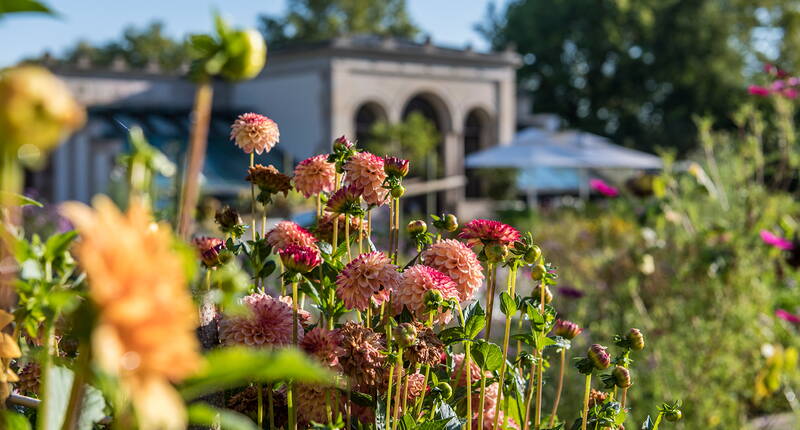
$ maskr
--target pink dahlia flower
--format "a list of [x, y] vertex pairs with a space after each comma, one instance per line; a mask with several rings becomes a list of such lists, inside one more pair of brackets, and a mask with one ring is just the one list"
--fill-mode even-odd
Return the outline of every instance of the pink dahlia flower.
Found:
[[300, 347], [303, 351], [312, 356], [325, 365], [332, 368], [339, 368], [339, 357], [343, 355], [345, 351], [341, 346], [342, 337], [337, 330], [329, 330], [323, 327], [318, 326], [313, 329], [304, 335], [302, 342], [300, 342]]
[[410, 166], [409, 160], [403, 159], [396, 157], [388, 157], [384, 159], [384, 172], [389, 176], [399, 177], [401, 178], [407, 176], [409, 172]]
[[242, 149], [245, 153], [249, 154], [254, 151], [258, 154], [265, 152], [269, 152], [279, 142], [279, 130], [277, 125], [274, 121], [267, 117], [256, 113], [246, 113], [239, 116], [231, 126], [230, 140], [235, 140], [236, 145]]
[[317, 249], [312, 247], [297, 245], [292, 243], [281, 249], [278, 252], [282, 262], [287, 269], [297, 273], [307, 273], [321, 264], [321, 258]]
[[291, 345], [293, 327], [292, 310], [291, 306], [283, 301], [262, 293], [248, 295], [241, 300], [249, 312], [245, 315], [224, 316], [220, 323], [220, 341], [226, 345], [245, 345], [259, 347]]
[[[464, 364], [465, 355], [462, 353], [452, 355], [454, 369], [451, 376], [451, 380], [456, 381], [454, 387], [462, 387], [466, 385], [466, 374]], [[481, 375], [480, 367], [473, 361], [470, 361], [470, 368], [471, 372], [470, 374], [471, 382], [474, 382], [480, 379]]]
[[495, 242], [506, 245], [510, 245], [519, 239], [520, 233], [512, 227], [506, 224], [493, 220], [479, 219], [475, 219], [464, 225], [458, 237], [467, 241], [467, 245], [471, 247], [479, 243], [488, 243]]
[[384, 160], [380, 157], [368, 152], [357, 152], [344, 164], [343, 168], [346, 173], [345, 179], [348, 184], [351, 184], [362, 190], [362, 196], [367, 203], [371, 205], [382, 205], [386, 200], [388, 191], [383, 188], [383, 183], [387, 176], [384, 170]]
[[[310, 325], [312, 316], [310, 312], [302, 308], [298, 308], [298, 316], [299, 324], [303, 327], [307, 327]], [[279, 300], [287, 305], [291, 309], [293, 309], [293, 301], [292, 297], [287, 295], [288, 296], [281, 296], [277, 299]], [[302, 339], [303, 335], [302, 330], [300, 330], [299, 336], [298, 340]]]
[[478, 411], [473, 416], [473, 428], [477, 430], [494, 430], [495, 412], [496, 410], [498, 418], [497, 430], [520, 430], [518, 423], [512, 417], [508, 417], [508, 425], [504, 427], [505, 417], [504, 411], [493, 408], [483, 410], [483, 429], [476, 429], [479, 422]]
[[[446, 300], [459, 297], [459, 293], [455, 283], [450, 277], [431, 267], [417, 264], [403, 271], [402, 279], [394, 295], [395, 312], [401, 312], [404, 306], [416, 317], [421, 320], [426, 320], [427, 310], [425, 304], [425, 293], [430, 290], [438, 290]], [[451, 317], [450, 310], [438, 316], [438, 322], [448, 323]]]
[[342, 405], [342, 399], [340, 391], [334, 388], [321, 386], [314, 384], [298, 384], [296, 388], [296, 404], [302, 406], [297, 409], [298, 421], [304, 428], [313, 422], [322, 423], [327, 422], [327, 408], [330, 404], [332, 411], [334, 418], [340, 414]]
[[760, 236], [763, 242], [776, 248], [783, 250], [790, 250], [794, 248], [792, 241], [788, 239], [780, 237], [767, 230], [760, 230]]
[[326, 153], [308, 158], [299, 163], [296, 167], [294, 173], [294, 180], [295, 188], [307, 198], [324, 192], [331, 193], [335, 187], [335, 165], [328, 162]]
[[291, 244], [308, 247], [314, 247], [317, 240], [311, 233], [294, 222], [288, 221], [281, 221], [272, 229], [267, 233], [266, 238], [267, 242], [276, 250], [282, 249]]
[[338, 276], [336, 282], [337, 287], [336, 294], [344, 303], [347, 308], [365, 312], [371, 301], [376, 304], [380, 304], [388, 299], [391, 292], [397, 289], [402, 276], [384, 253], [376, 251], [362, 254], [349, 263]]
[[608, 184], [604, 181], [600, 179], [591, 179], [589, 182], [590, 187], [602, 195], [608, 197], [617, 197], [619, 194], [619, 190], [615, 187]]
[[764, 87], [756, 85], [750, 85], [748, 88], [748, 94], [763, 97], [770, 95], [771, 92], [769, 88]]
[[463, 243], [453, 239], [447, 239], [433, 244], [422, 255], [423, 264], [432, 267], [448, 276], [455, 282], [461, 302], [471, 299], [482, 284], [484, 276], [481, 264], [473, 251]]

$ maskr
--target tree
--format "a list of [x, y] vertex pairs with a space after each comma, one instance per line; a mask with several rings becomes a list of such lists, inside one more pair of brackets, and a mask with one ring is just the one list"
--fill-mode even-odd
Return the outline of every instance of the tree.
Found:
[[426, 176], [426, 161], [436, 159], [431, 156], [431, 152], [436, 150], [440, 137], [435, 125], [419, 112], [411, 112], [404, 121], [397, 124], [392, 124], [382, 121], [375, 123], [370, 131], [370, 137], [365, 146], [369, 151], [379, 155], [384, 154], [402, 154], [410, 160], [410, 170], [412, 176]]
[[411, 21], [407, 12], [405, 0], [289, 0], [287, 13], [281, 17], [261, 16], [261, 27], [266, 39], [275, 46], [293, 41], [317, 41], [350, 34], [365, 34], [411, 38], [418, 34], [419, 30]]
[[696, 132], [692, 119], [693, 115], [709, 115], [726, 123], [744, 100], [747, 75], [755, 63], [769, 54], [756, 43], [756, 36], [783, 34], [786, 41], [799, 39], [800, 21], [791, 0], [569, 0], [513, 0], [502, 14], [498, 14], [492, 9], [479, 29], [496, 49], [515, 44], [525, 63], [518, 71], [519, 87], [532, 92], [534, 100], [533, 111], [558, 113], [570, 126], [605, 135], [623, 144], [648, 149], [663, 145], [686, 151], [694, 145]]

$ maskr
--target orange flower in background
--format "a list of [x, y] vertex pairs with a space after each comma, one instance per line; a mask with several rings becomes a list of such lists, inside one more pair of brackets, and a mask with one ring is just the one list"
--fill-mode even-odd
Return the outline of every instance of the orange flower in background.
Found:
[[[12, 359], [20, 358], [21, 354], [19, 346], [15, 339], [10, 335], [4, 332], [0, 332], [0, 401], [4, 402], [10, 394], [9, 382], [18, 382], [19, 379], [10, 366]], [[0, 331], [4, 328], [14, 320], [13, 315], [3, 310], [0, 310]]]
[[107, 197], [95, 199], [94, 209], [79, 203], [65, 203], [61, 211], [77, 228], [81, 236], [76, 252], [80, 265], [88, 275], [90, 298], [98, 308], [98, 322], [92, 334], [92, 346], [96, 364], [108, 373], [118, 376], [122, 387], [132, 401], [141, 429], [177, 429], [186, 427], [186, 413], [184, 403], [170, 382], [180, 381], [195, 371], [202, 363], [196, 336], [197, 314], [188, 291], [183, 262], [175, 251], [172, 231], [167, 225], [154, 223], [148, 208], [140, 202], [132, 201], [127, 213], [122, 213]]

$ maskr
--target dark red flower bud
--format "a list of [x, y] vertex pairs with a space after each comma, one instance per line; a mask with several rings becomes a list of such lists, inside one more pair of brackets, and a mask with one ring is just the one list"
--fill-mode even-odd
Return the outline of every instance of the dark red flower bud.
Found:
[[583, 330], [579, 325], [573, 322], [566, 320], [557, 319], [553, 329], [554, 334], [563, 338], [571, 340], [578, 336]]
[[298, 273], [308, 273], [322, 263], [318, 252], [316, 249], [310, 247], [293, 244], [290, 244], [278, 252], [282, 262], [288, 270]]
[[592, 362], [596, 369], [601, 370], [607, 369], [611, 363], [611, 357], [608, 353], [606, 348], [601, 345], [597, 344], [593, 344], [589, 349], [587, 354], [587, 358]]
[[632, 384], [630, 371], [626, 368], [622, 366], [616, 366], [612, 372], [612, 377], [613, 375], [615, 385], [621, 388], [626, 388], [631, 386]]

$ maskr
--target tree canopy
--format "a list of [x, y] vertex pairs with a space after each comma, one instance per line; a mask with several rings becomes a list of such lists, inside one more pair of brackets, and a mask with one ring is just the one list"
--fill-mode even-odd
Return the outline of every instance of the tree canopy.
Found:
[[534, 94], [533, 112], [557, 113], [571, 126], [608, 136], [626, 145], [649, 149], [662, 146], [684, 150], [693, 146], [696, 132], [693, 120], [694, 115], [708, 115], [726, 122], [744, 99], [748, 72], [759, 60], [779, 56], [789, 63], [798, 62], [798, 53], [788, 49], [792, 42], [800, 39], [800, 15], [795, 2], [776, 0], [512, 0], [502, 13], [490, 8], [487, 18], [478, 28], [497, 50], [514, 43], [524, 62], [518, 73], [519, 88]]
[[261, 16], [261, 27], [266, 39], [271, 43], [278, 45], [293, 41], [318, 41], [349, 34], [365, 34], [411, 38], [419, 33], [419, 29], [412, 23], [406, 8], [406, 0], [289, 0], [287, 12], [282, 16]]

